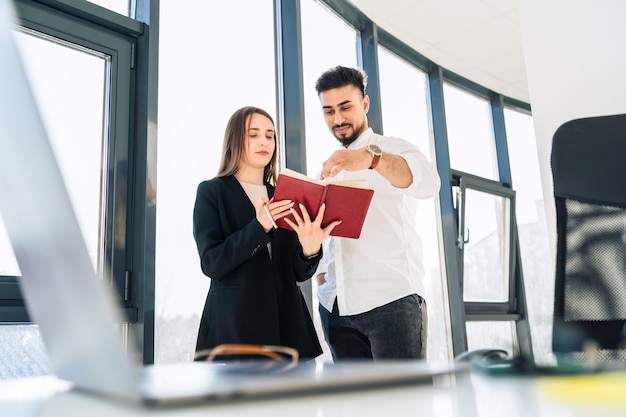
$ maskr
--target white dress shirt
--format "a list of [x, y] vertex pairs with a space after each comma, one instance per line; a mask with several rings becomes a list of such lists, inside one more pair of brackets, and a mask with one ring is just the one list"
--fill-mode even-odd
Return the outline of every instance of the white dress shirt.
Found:
[[333, 180], [368, 179], [368, 187], [375, 190], [367, 216], [359, 239], [329, 237], [324, 243], [324, 254], [316, 274], [326, 272], [326, 283], [318, 287], [318, 301], [331, 312], [336, 297], [340, 315], [354, 315], [368, 311], [414, 293], [424, 295], [423, 279], [424, 275], [421, 240], [416, 229], [416, 216], [419, 199], [431, 198], [439, 192], [440, 180], [435, 168], [415, 145], [403, 139], [382, 136], [374, 133], [370, 127], [347, 149], [365, 148], [368, 144], [377, 144], [383, 152], [401, 156], [406, 160], [412, 172], [413, 182], [408, 188], [397, 188], [375, 170], [342, 171]]

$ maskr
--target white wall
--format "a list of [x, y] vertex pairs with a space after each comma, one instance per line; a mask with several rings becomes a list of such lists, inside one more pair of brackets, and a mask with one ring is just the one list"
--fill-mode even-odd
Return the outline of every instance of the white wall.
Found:
[[518, 0], [518, 13], [524, 51], [530, 98], [535, 129], [547, 216], [547, 221], [553, 252], [556, 245], [556, 227], [550, 159], [552, 137], [559, 126], [572, 119], [602, 115], [626, 113], [626, 0]]

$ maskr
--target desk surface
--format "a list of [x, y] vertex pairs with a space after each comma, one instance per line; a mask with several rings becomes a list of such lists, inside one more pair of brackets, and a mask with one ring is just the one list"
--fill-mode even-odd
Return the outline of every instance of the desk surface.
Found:
[[[473, 373], [459, 377], [456, 381], [442, 381], [430, 386], [423, 385], [322, 395], [316, 395], [239, 403], [154, 410], [121, 404], [72, 391], [68, 384], [53, 377], [45, 377], [0, 381], [0, 416], [23, 417], [80, 417], [141, 416], [146, 415], [196, 417], [194, 416], [229, 417], [253, 416], [258, 417], [349, 417], [356, 416], [397, 417], [418, 415], [441, 417], [595, 417], [599, 415], [607, 417], [626, 415], [626, 399], [611, 401], [576, 398], [563, 398], [547, 395], [541, 383], [547, 380], [527, 377], [493, 376]], [[626, 383], [617, 387], [622, 393], [626, 392]], [[620, 376], [621, 381], [626, 381], [626, 377]]]

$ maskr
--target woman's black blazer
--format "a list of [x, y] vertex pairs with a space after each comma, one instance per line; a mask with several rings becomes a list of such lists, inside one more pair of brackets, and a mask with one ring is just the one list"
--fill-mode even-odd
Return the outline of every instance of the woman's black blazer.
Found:
[[[193, 231], [199, 254], [203, 273], [212, 279], [199, 328], [196, 350], [209, 349], [223, 343], [243, 343], [267, 345], [281, 345], [296, 348], [302, 358], [314, 358], [322, 352], [312, 320], [297, 282], [308, 280], [315, 271], [321, 255], [312, 260], [305, 259], [295, 231], [279, 228], [266, 233], [256, 218], [255, 209], [239, 182], [232, 176], [216, 178], [199, 183], [193, 215]], [[270, 184], [266, 184], [269, 197], [273, 196], [274, 189]], [[271, 258], [267, 246], [271, 242]]]

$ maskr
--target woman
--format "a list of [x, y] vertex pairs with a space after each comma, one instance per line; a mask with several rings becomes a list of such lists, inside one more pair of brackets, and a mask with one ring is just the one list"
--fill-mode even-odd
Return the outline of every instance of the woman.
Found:
[[[315, 271], [322, 255], [321, 244], [339, 221], [321, 229], [322, 208], [313, 221], [300, 205], [301, 216], [290, 201], [272, 201], [276, 176], [277, 144], [273, 119], [266, 111], [254, 107], [242, 107], [231, 116], [225, 131], [220, 167], [217, 177], [199, 184], [193, 215], [194, 235], [199, 253], [203, 273], [212, 279], [201, 321], [197, 341], [196, 352], [227, 343], [286, 346], [297, 349], [301, 358], [310, 359], [320, 355], [322, 351], [309, 313], [297, 283], [308, 280]], [[278, 219], [294, 213], [295, 223], [286, 218], [293, 230], [273, 227], [272, 219]]]

